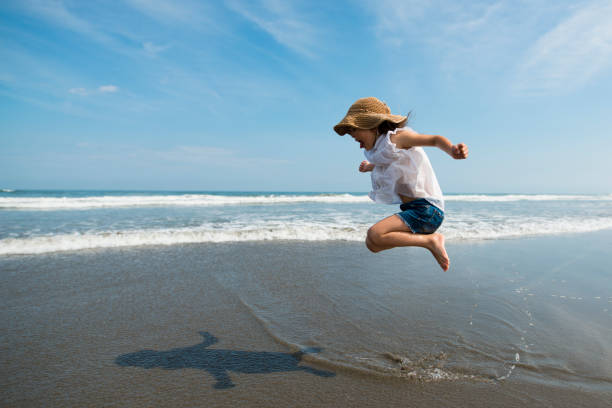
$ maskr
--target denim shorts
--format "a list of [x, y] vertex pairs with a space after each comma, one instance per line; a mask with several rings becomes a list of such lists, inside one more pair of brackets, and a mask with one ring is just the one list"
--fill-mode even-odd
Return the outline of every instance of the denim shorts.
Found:
[[412, 231], [412, 232], [420, 234], [430, 234], [436, 231], [440, 226], [444, 218], [444, 212], [425, 199], [420, 198], [413, 201], [401, 204], [399, 209], [403, 210], [397, 214]]

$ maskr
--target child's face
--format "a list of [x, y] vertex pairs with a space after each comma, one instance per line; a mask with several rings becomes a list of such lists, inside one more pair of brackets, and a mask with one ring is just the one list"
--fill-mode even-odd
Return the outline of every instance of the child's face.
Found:
[[354, 140], [360, 144], [360, 148], [365, 148], [366, 150], [370, 150], [374, 146], [376, 139], [377, 134], [375, 129], [351, 129], [348, 133], [352, 136]]

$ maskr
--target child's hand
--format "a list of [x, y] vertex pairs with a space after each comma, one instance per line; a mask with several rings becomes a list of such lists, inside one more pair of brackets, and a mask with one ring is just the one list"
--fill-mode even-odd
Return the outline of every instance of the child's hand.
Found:
[[359, 167], [359, 171], [362, 172], [368, 172], [373, 170], [375, 166], [366, 160], [365, 160], [363, 161], [362, 161]]
[[460, 144], [452, 145], [451, 150], [451, 156], [455, 159], [466, 159], [468, 156], [468, 146], [462, 143], [458, 143]]

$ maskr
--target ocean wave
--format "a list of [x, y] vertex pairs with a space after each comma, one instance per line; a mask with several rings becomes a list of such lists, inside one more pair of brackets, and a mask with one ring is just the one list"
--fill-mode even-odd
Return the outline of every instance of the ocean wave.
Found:
[[595, 217], [587, 218], [567, 217], [553, 218], [535, 217], [531, 218], [515, 216], [504, 219], [478, 220], [457, 219], [446, 222], [440, 230], [450, 241], [507, 239], [549, 235], [561, 235], [591, 232], [608, 229], [612, 229], [612, 217]]
[[[357, 224], [353, 226], [326, 224], [301, 224], [272, 222], [251, 227], [239, 227], [235, 226], [226, 228], [195, 227], [169, 229], [149, 229], [75, 233], [0, 239], [0, 255], [37, 254], [61, 251], [73, 251], [85, 249], [196, 243], [211, 243], [257, 241], [352, 241], [359, 242], [364, 240], [369, 224]], [[502, 223], [490, 221], [448, 221], [441, 230], [449, 242], [456, 241], [491, 240], [547, 235], [560, 235], [589, 232], [607, 229], [612, 229], [612, 217], [604, 218], [580, 219], [572, 218], [529, 220], [524, 221], [508, 220]]]
[[565, 195], [543, 194], [511, 194], [499, 195], [477, 194], [456, 194], [454, 195], [447, 195], [444, 197], [445, 201], [481, 202], [502, 202], [525, 201], [612, 201], [612, 194], [602, 195]]
[[310, 202], [317, 203], [352, 203], [371, 202], [366, 195], [353, 195], [347, 194], [292, 195], [280, 195], [274, 194], [264, 195], [237, 196], [202, 194], [168, 195], [160, 196], [156, 195], [140, 196], [133, 195], [121, 196], [60, 197], [0, 197], [0, 209], [35, 210], [83, 210], [101, 208], [140, 207], [166, 207], [179, 206], [186, 207], [236, 205], [260, 205]]
[[206, 229], [192, 228], [148, 230], [118, 231], [64, 234], [23, 238], [9, 238], [0, 240], [0, 255], [19, 254], [35, 254], [59, 251], [67, 251], [94, 248], [104, 248], [134, 246], [167, 245], [194, 243], [207, 243], [259, 241], [294, 240], [317, 241], [338, 240], [357, 241], [362, 240], [366, 230], [342, 227], [309, 226], [295, 227], [286, 226], [280, 227], [271, 226], [246, 229]]
[[[232, 196], [230, 195], [198, 194], [170, 195], [135, 195], [113, 196], [109, 195], [82, 197], [0, 197], [0, 209], [15, 210], [84, 210], [104, 208], [153, 207], [192, 207], [238, 205], [269, 205], [295, 203], [323, 203], [334, 204], [369, 203], [373, 202], [365, 195], [344, 194], [293, 195], [281, 194]], [[604, 195], [523, 195], [519, 194], [497, 195], [474, 194], [445, 195], [445, 201], [474, 202], [502, 202], [525, 201], [612, 201], [612, 194]], [[4, 192], [12, 192], [15, 190], [3, 189]]]
[[2, 188], [1, 190], [0, 188], [0, 192], [8, 193], [12, 193], [16, 191], [17, 190], [11, 189]]

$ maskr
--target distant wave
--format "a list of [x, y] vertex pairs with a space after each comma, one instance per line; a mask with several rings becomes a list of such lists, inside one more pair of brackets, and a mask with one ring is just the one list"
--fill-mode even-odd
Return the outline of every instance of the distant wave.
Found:
[[2, 188], [4, 189], [0, 189], [0, 192], [11, 193], [17, 191], [13, 189], [8, 189]]
[[534, 195], [522, 194], [490, 195], [485, 194], [458, 194], [454, 195], [448, 195], [444, 197], [446, 201], [484, 202], [501, 202], [524, 201], [598, 201], [612, 201], [612, 194], [602, 195], [564, 195], [542, 194], [532, 194]]
[[[280, 194], [235, 196], [230, 195], [196, 194], [172, 195], [136, 195], [114, 196], [64, 197], [0, 197], [0, 209], [31, 210], [84, 210], [102, 208], [138, 207], [211, 206], [234, 205], [266, 205], [309, 202], [316, 203], [368, 203], [372, 201], [365, 195], [347, 194], [288, 195]], [[473, 194], [445, 195], [445, 201], [484, 202], [540, 201], [612, 201], [612, 194], [602, 195], [522, 195], [515, 194], [499, 195]], [[3, 192], [11, 192], [15, 190], [2, 189]]]
[[203, 206], [276, 204], [306, 202], [327, 203], [349, 203], [370, 202], [369, 198], [365, 195], [337, 194], [303, 195], [262, 195], [238, 196], [199, 194], [187, 194], [185, 195], [167, 195], [163, 196], [149, 195], [137, 196], [133, 195], [123, 196], [60, 197], [0, 197], [0, 209], [51, 210], [80, 210], [100, 208], [139, 207]]
[[[156, 245], [168, 245], [192, 243], [206, 243], [291, 240], [296, 241], [363, 241], [370, 224], [359, 224], [352, 226], [319, 223], [303, 224], [270, 222], [253, 227], [230, 227], [222, 229], [216, 228], [191, 227], [172, 229], [151, 229], [77, 233], [27, 237], [21, 238], [7, 238], [0, 240], [0, 255], [25, 254], [36, 254], [60, 251], [70, 251], [94, 248], [103, 248]], [[534, 219], [528, 220], [509, 219], [504, 222], [492, 221], [448, 221], [441, 230], [449, 241], [486, 240], [515, 238], [544, 235], [562, 235], [612, 229], [612, 217], [588, 218]]]

